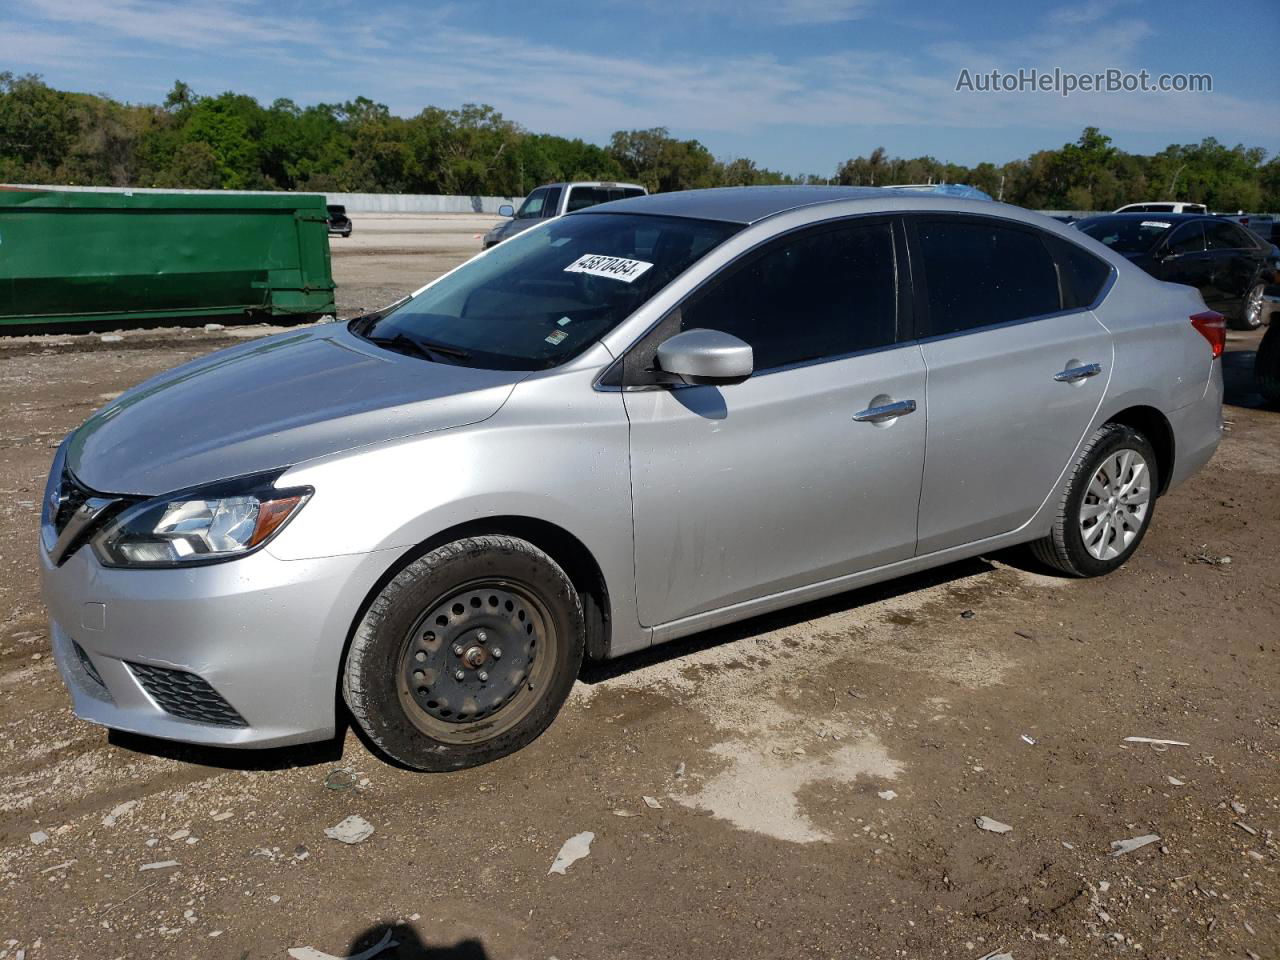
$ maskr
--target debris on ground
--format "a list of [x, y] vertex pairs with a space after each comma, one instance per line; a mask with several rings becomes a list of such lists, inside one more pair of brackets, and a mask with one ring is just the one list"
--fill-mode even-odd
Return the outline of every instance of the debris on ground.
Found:
[[1212, 566], [1219, 566], [1230, 565], [1232, 562], [1232, 557], [1228, 555], [1220, 556], [1207, 553], [1207, 543], [1200, 547], [1200, 552], [1195, 554], [1187, 554], [1187, 559], [1193, 563], [1200, 563]]
[[316, 949], [310, 946], [298, 947], [287, 949], [288, 956], [294, 960], [371, 960], [379, 954], [398, 946], [398, 941], [391, 940], [392, 934], [391, 930], [385, 930], [383, 938], [371, 947], [357, 954], [350, 955], [346, 957], [338, 957]]
[[1137, 736], [1124, 737], [1125, 742], [1147, 744], [1155, 746], [1189, 746], [1190, 744], [1186, 742], [1174, 740], [1152, 738]]
[[619, 817], [630, 818], [640, 816], [639, 812], [619, 808], [611, 809], [612, 814]]
[[1013, 956], [1010, 952], [997, 951], [986, 954], [978, 960], [1014, 960]]
[[1167, 776], [1166, 778], [1168, 783], [1173, 786], [1185, 786], [1185, 781], [1173, 776]]
[[35, 845], [40, 845], [49, 840], [49, 834], [44, 831], [34, 831], [29, 836], [30, 842]]
[[1025, 742], [1030, 745], [1034, 746], [1038, 743], [1035, 739], [1023, 733], [1020, 738]]
[[1243, 815], [1247, 814], [1247, 807], [1237, 801], [1231, 801], [1229, 805], [1233, 812], [1239, 815]]
[[645, 795], [641, 797], [646, 806], [652, 809], [662, 809], [662, 804], [654, 797]]
[[590, 851], [590, 846], [595, 837], [594, 832], [585, 831], [569, 838], [562, 846], [549, 870], [547, 875], [554, 874], [566, 875], [567, 868], [577, 861], [589, 855]]
[[355, 776], [349, 768], [336, 768], [328, 773], [324, 781], [324, 786], [328, 789], [336, 791], [345, 791], [353, 788], [356, 784]]
[[972, 609], [967, 609], [962, 611], [960, 615], [961, 619], [967, 620], [971, 620], [975, 618], [976, 614]]
[[216, 813], [211, 816], [211, 819], [216, 822], [222, 822], [230, 819], [233, 815], [233, 811], [229, 810]]
[[890, 801], [896, 798], [898, 795], [895, 790], [890, 789], [878, 792], [879, 798], [886, 801]]
[[155, 870], [167, 869], [179, 866], [179, 862], [175, 860], [164, 860], [140, 865], [139, 872]]
[[138, 805], [138, 800], [129, 800], [119, 804], [103, 817], [101, 822], [103, 827], [114, 827], [118, 820], [130, 814]]
[[1161, 839], [1158, 835], [1152, 834], [1111, 842], [1111, 857], [1117, 857], [1130, 853], [1148, 845], [1157, 842]]
[[675, 778], [679, 779], [685, 777], [686, 765], [682, 760], [678, 765], [674, 773]]
[[1233, 824], [1252, 836], [1257, 836], [1258, 831], [1252, 827], [1236, 819]]
[[358, 815], [350, 815], [333, 827], [325, 828], [324, 833], [328, 837], [349, 845], [358, 844], [369, 838], [374, 832], [374, 826]]
[[1011, 832], [1013, 828], [1010, 826], [984, 815], [976, 818], [975, 822], [978, 827], [985, 831], [1001, 834]]

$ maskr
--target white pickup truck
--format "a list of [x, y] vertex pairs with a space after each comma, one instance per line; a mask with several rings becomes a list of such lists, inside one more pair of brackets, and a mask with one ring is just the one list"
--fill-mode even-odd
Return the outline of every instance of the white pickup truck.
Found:
[[511, 219], [497, 225], [483, 236], [483, 247], [487, 249], [545, 220], [601, 203], [648, 194], [646, 188], [637, 184], [601, 181], [553, 183], [538, 187], [526, 197], [517, 212], [510, 204], [499, 208], [500, 214]]

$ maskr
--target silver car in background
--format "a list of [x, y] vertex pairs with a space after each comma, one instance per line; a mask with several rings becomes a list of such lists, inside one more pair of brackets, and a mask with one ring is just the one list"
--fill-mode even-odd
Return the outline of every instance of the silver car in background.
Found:
[[1191, 288], [1159, 282], [1081, 233], [1018, 207], [868, 188], [726, 188], [642, 197], [574, 212], [482, 254], [380, 314], [275, 336], [203, 357], [126, 391], [69, 436], [56, 454], [45, 498], [40, 559], [56, 658], [80, 716], [109, 727], [184, 741], [255, 748], [332, 737], [341, 700], [372, 742], [401, 763], [424, 770], [457, 770], [525, 746], [551, 724], [586, 658], [605, 659], [753, 615], [1021, 543], [1068, 576], [1104, 575], [1127, 561], [1149, 527], [1158, 498], [1205, 464], [1220, 441], [1224, 325]]
[[482, 247], [486, 249], [536, 226], [547, 220], [603, 203], [647, 195], [646, 188], [638, 184], [598, 181], [581, 181], [577, 182], [546, 184], [530, 192], [517, 210], [506, 203], [499, 208], [500, 215], [510, 218], [494, 226], [483, 236]]

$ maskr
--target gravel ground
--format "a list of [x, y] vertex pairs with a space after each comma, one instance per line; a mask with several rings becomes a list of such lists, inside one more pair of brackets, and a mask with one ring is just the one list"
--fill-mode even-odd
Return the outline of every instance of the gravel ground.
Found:
[[[1280, 693], [1280, 412], [1258, 408], [1248, 369], [1258, 336], [1233, 334], [1227, 359], [1230, 429], [1214, 462], [1159, 505], [1152, 530], [1134, 561], [1110, 578], [1077, 583], [1045, 575], [1017, 554], [990, 556], [716, 631], [585, 671], [560, 720], [532, 747], [498, 763], [453, 775], [418, 776], [382, 763], [350, 732], [332, 743], [256, 754], [205, 750], [110, 734], [75, 719], [50, 658], [34, 558], [40, 489], [55, 443], [108, 397], [151, 374], [265, 328], [146, 331], [105, 343], [96, 335], [0, 341], [0, 958], [229, 957], [347, 956], [392, 935], [386, 958], [524, 958], [773, 957], [978, 958], [1003, 951], [1020, 960], [1106, 956], [1260, 958], [1280, 957]], [[481, 219], [455, 217], [416, 244], [400, 217], [381, 230], [357, 217], [355, 237], [333, 242], [343, 316], [394, 299], [478, 247]], [[566, 839], [592, 831], [589, 853], [560, 875], [547, 872]], [[349, 815], [365, 818], [375, 832], [349, 846], [324, 834]], [[1113, 858], [1111, 842], [1149, 835], [1160, 840]], [[1011, 826], [1004, 834], [978, 828], [980, 816]], [[1131, 736], [1181, 741], [1187, 746], [1125, 742]]]

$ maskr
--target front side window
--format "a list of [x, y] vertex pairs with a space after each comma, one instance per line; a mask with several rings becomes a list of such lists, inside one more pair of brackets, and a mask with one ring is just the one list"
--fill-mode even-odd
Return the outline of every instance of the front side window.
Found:
[[918, 245], [927, 289], [928, 318], [922, 336], [943, 335], [1053, 313], [1063, 309], [1057, 269], [1037, 231], [1008, 226], [993, 221], [954, 218], [917, 220]]
[[1168, 254], [1175, 256], [1203, 252], [1205, 248], [1205, 238], [1203, 224], [1199, 220], [1179, 226], [1171, 235], [1167, 243]]
[[532, 192], [524, 201], [514, 217], [518, 220], [542, 218], [547, 198], [547, 190], [539, 189]]
[[682, 329], [709, 328], [731, 333], [753, 346], [755, 370], [762, 371], [797, 363], [836, 357], [894, 343], [896, 332], [897, 303], [893, 238], [888, 223], [849, 224], [782, 239], [718, 279], [682, 307]]
[[562, 191], [561, 187], [552, 187], [546, 189], [546, 194], [543, 205], [542, 218], [549, 218], [557, 215]]
[[740, 225], [680, 218], [622, 214], [589, 214], [559, 219], [513, 237], [447, 275], [405, 303], [370, 321], [353, 320], [352, 331], [391, 349], [447, 363], [493, 369], [538, 370], [562, 364], [605, 335], [701, 257], [740, 229]]

